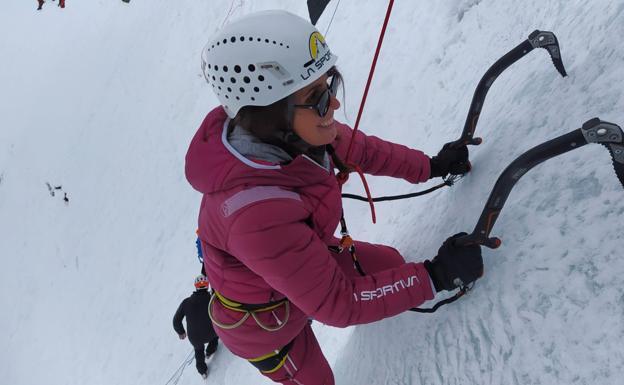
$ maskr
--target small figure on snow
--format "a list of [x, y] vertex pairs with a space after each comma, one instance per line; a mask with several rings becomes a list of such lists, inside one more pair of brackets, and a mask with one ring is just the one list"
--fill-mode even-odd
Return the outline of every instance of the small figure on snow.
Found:
[[59, 0], [58, 6], [62, 8], [65, 8], [65, 0]]
[[38, 6], [37, 10], [41, 10], [43, 5], [46, 2], [43, 0], [37, 0], [38, 2]]
[[[210, 300], [209, 283], [205, 275], [200, 275], [195, 278], [195, 283], [196, 291], [190, 296], [182, 301], [175, 314], [173, 320], [173, 326], [180, 339], [185, 339], [187, 334], [182, 323], [183, 318], [186, 317], [186, 323], [188, 331], [189, 342], [193, 345], [195, 352], [196, 367], [201, 376], [206, 379], [208, 370], [205, 359], [211, 356], [217, 349], [219, 339], [215, 332], [211, 321], [208, 314], [208, 307]], [[208, 343], [204, 355], [204, 344]]]
[[55, 195], [55, 190], [62, 190], [62, 185], [56, 186], [53, 187], [49, 182], [46, 182], [46, 185], [51, 196], [54, 197]]

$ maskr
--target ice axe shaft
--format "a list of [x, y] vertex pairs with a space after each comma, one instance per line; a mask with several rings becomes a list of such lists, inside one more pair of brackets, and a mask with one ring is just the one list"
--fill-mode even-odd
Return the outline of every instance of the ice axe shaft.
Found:
[[474, 93], [462, 133], [460, 138], [450, 145], [456, 147], [467, 145], [478, 145], [482, 142], [481, 138], [474, 138], [474, 135], [480, 114], [487, 94], [490, 88], [499, 75], [509, 67], [530, 52], [535, 48], [543, 48], [547, 50], [552, 60], [555, 67], [562, 76], [567, 76], [561, 57], [559, 45], [556, 37], [553, 32], [534, 30], [526, 40], [507, 53], [492, 65], [486, 72], [481, 79]]
[[516, 158], [503, 172], [499, 177], [489, 197], [472, 233], [456, 240], [456, 244], [461, 245], [478, 244], [494, 249], [501, 245], [500, 238], [490, 237], [491, 231], [511, 191], [520, 178], [537, 165], [547, 160], [583, 146], [589, 143], [597, 143], [605, 145], [609, 150], [612, 156], [612, 160], [616, 175], [624, 188], [624, 133], [618, 125], [595, 118], [588, 121], [580, 128], [539, 145], [533, 148]]

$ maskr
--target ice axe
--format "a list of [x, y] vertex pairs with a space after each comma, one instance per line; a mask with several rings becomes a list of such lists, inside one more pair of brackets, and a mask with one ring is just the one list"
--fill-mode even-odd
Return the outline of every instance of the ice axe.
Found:
[[478, 145], [482, 143], [482, 138], [473, 138], [480, 113], [482, 109], [487, 94], [491, 86], [501, 73], [517, 61], [536, 48], [543, 48], [547, 50], [557, 71], [564, 77], [567, 76], [562, 60], [558, 40], [553, 32], [534, 30], [526, 40], [511, 50], [492, 65], [483, 76], [475, 90], [461, 136], [459, 139], [451, 143], [450, 146], [455, 147], [466, 145]]
[[[535, 48], [543, 48], [547, 50], [557, 71], [563, 76], [567, 76], [561, 57], [559, 45], [556, 37], [553, 32], [536, 30], [529, 35], [528, 39], [518, 45], [495, 62], [483, 75], [474, 92], [472, 100], [461, 136], [458, 140], [449, 143], [445, 146], [456, 147], [467, 144], [478, 145], [482, 142], [482, 138], [473, 138], [479, 116], [489, 89], [500, 74], [517, 61]], [[444, 187], [453, 185], [458, 177], [454, 176], [448, 176], [442, 183], [424, 191], [400, 195], [372, 198], [373, 202], [397, 200], [415, 197], [430, 193]], [[358, 195], [343, 193], [341, 197], [345, 198], [356, 199], [365, 202], [369, 201], [368, 197], [363, 197]]]
[[499, 177], [487, 201], [480, 217], [472, 233], [455, 240], [456, 244], [461, 245], [479, 244], [494, 249], [500, 246], [501, 240], [495, 237], [490, 237], [490, 233], [511, 191], [520, 178], [537, 165], [547, 160], [583, 146], [589, 143], [603, 144], [610, 152], [614, 169], [617, 177], [624, 188], [624, 133], [620, 126], [594, 118], [584, 123], [580, 128], [539, 145], [522, 154], [507, 167]]

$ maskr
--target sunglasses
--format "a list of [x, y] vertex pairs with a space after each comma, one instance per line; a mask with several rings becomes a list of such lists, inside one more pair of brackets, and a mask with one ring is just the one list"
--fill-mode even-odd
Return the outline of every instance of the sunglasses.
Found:
[[331, 101], [331, 97], [335, 97], [337, 93], [338, 88], [341, 82], [340, 80], [340, 76], [332, 75], [326, 90], [320, 95], [316, 103], [312, 104], [302, 104], [294, 105], [294, 107], [300, 108], [311, 109], [316, 110], [320, 117], [324, 117], [328, 112]]

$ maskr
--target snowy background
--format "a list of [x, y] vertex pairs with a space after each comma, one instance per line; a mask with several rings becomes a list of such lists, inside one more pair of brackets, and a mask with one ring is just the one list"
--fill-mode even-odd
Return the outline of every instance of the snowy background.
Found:
[[[117, 0], [68, 1], [63, 11], [50, 1], [37, 13], [35, 1], [4, 0], [0, 14], [0, 315], [0, 383], [10, 385], [165, 384], [192, 350], [187, 341], [179, 341], [170, 323], [178, 303], [192, 291], [192, 279], [199, 270], [193, 239], [200, 196], [184, 180], [183, 163], [187, 145], [204, 115], [218, 103], [200, 74], [200, 50], [225, 21], [261, 9], [282, 8], [307, 17], [305, 1], [181, 0], [133, 0], [129, 5]], [[484, 251], [486, 274], [470, 295], [432, 315], [404, 314], [378, 323], [342, 330], [314, 324], [339, 384], [621, 384], [624, 371], [624, 191], [614, 176], [608, 154], [601, 146], [591, 145], [544, 163], [526, 175], [514, 189], [492, 234], [504, 239], [501, 249]], [[352, 234], [360, 239], [394, 245], [412, 262], [432, 257], [445, 237], [460, 231], [471, 231], [498, 175], [514, 158], [535, 145], [577, 128], [592, 116], [624, 125], [624, 0], [478, 0], [416, 1], [396, 1], [360, 129], [433, 154], [444, 144], [459, 137], [474, 88], [487, 68], [536, 29], [553, 31], [558, 36], [569, 78], [558, 76], [545, 50], [535, 50], [506, 71], [491, 88], [476, 132], [485, 142], [471, 149], [474, 171], [455, 186], [418, 199], [377, 205], [378, 224], [372, 226], [367, 204], [347, 201], [346, 214]], [[346, 113], [336, 116], [353, 124], [388, 2], [343, 0], [326, 36], [346, 80]], [[210, 384], [268, 384], [253, 367], [221, 348], [211, 363]], [[415, 191], [430, 186], [370, 177], [373, 196]], [[180, 385], [201, 383], [193, 364], [181, 376]], [[332, 1], [317, 26], [324, 34], [338, 1]], [[345, 190], [361, 194], [359, 179], [354, 177]], [[61, 187], [52, 198], [45, 183]]]

